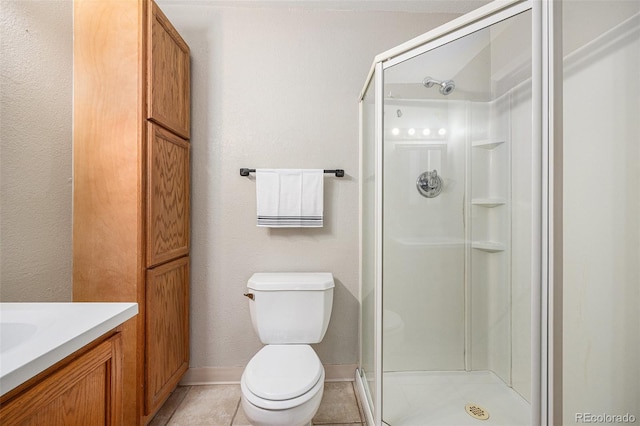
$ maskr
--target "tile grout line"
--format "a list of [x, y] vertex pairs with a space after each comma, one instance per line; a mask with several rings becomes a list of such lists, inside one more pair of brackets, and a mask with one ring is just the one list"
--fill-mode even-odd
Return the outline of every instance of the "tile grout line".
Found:
[[241, 402], [241, 398], [239, 398], [237, 403], [236, 408], [232, 417], [231, 421], [230, 426], [232, 426], [234, 422], [236, 417], [237, 417], [238, 412]]
[[191, 391], [193, 387], [194, 386], [189, 386], [187, 390], [182, 398], [172, 411], [165, 424], [166, 425], [168, 426], [175, 414], [182, 405]]

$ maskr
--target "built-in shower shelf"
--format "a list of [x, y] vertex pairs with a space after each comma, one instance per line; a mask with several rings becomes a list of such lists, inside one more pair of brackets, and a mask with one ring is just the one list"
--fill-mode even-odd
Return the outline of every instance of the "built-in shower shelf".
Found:
[[472, 244], [472, 248], [475, 249], [480, 250], [491, 253], [501, 252], [505, 250], [506, 248], [505, 244], [497, 242], [491, 241], [473, 241]]
[[483, 207], [491, 208], [506, 204], [506, 200], [502, 198], [474, 198], [476, 199], [472, 199], [472, 205], [475, 205]]
[[473, 141], [472, 143], [472, 147], [485, 149], [490, 150], [491, 150], [505, 143], [505, 141], [503, 140], [495, 140], [492, 139], [488, 140], [483, 140]]

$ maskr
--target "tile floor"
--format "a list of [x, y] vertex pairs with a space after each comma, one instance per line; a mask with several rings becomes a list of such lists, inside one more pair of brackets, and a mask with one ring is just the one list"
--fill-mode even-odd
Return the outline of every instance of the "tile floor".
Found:
[[[251, 426], [245, 416], [240, 403], [241, 392], [239, 384], [179, 386], [169, 398], [150, 423], [150, 426]], [[361, 410], [355, 392], [353, 382], [326, 382], [322, 401], [319, 409], [313, 420], [313, 424], [326, 426], [337, 425], [364, 425]]]

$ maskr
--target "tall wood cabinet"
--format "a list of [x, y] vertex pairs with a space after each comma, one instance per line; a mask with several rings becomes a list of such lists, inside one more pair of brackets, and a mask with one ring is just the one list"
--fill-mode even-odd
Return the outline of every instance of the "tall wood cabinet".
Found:
[[123, 416], [125, 425], [145, 424], [150, 420], [175, 387], [187, 369], [189, 357], [189, 276], [190, 134], [190, 75], [189, 48], [153, 0], [131, 0], [109, 1], [75, 0], [74, 5], [74, 146], [73, 301], [123, 301], [139, 303], [139, 315], [123, 327]]

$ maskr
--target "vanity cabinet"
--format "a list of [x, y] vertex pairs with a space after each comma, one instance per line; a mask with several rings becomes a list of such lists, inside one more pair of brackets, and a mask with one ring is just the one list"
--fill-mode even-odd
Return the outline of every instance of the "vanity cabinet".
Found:
[[116, 333], [110, 337], [88, 346], [71, 355], [3, 397], [0, 407], [0, 424], [8, 426], [13, 425], [48, 425], [52, 426], [93, 425], [117, 426], [123, 424], [122, 415], [122, 368], [121, 333]]
[[74, 2], [74, 150], [73, 301], [138, 302], [140, 314], [123, 329], [123, 425], [147, 424], [175, 387], [188, 367], [189, 353], [189, 301], [190, 105], [189, 48], [167, 18], [152, 0], [93, 1], [79, 0]]

